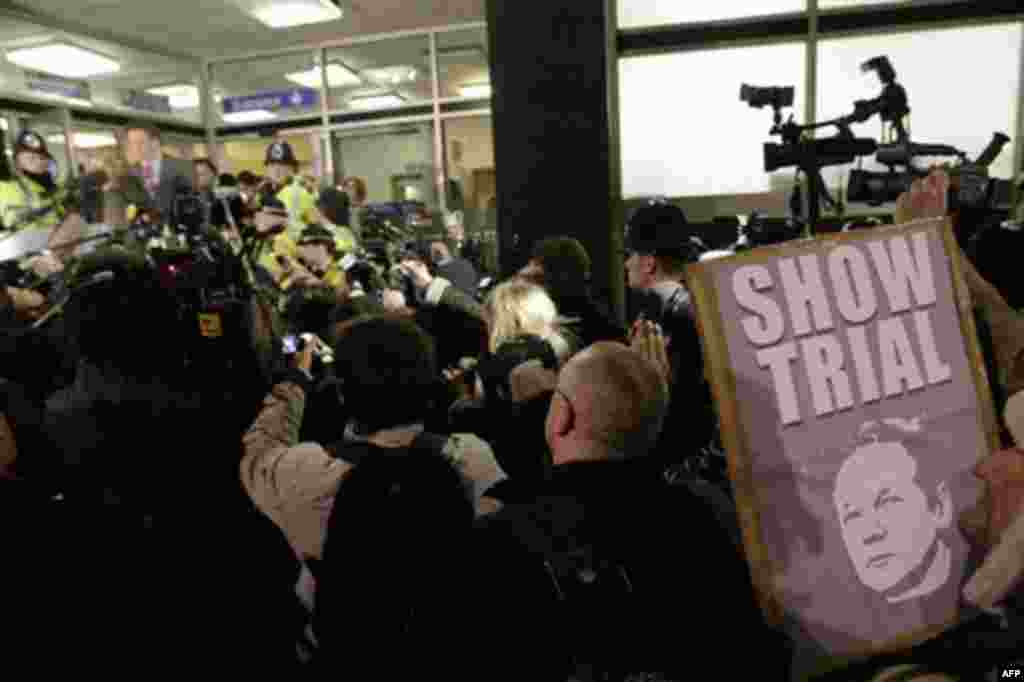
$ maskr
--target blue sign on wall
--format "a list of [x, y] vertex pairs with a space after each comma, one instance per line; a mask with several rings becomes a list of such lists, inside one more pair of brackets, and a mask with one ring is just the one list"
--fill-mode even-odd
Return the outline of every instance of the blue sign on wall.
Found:
[[293, 90], [261, 93], [238, 97], [225, 97], [222, 103], [225, 114], [262, 110], [269, 111], [294, 108], [296, 109], [317, 107], [319, 95], [317, 90], [306, 88], [299, 88]]
[[130, 90], [122, 93], [122, 100], [125, 106], [138, 110], [161, 114], [171, 114], [172, 110], [169, 97], [145, 92]]
[[91, 95], [89, 84], [85, 81], [67, 79], [49, 74], [33, 71], [24, 71], [28, 90], [70, 98], [85, 100], [91, 100]]

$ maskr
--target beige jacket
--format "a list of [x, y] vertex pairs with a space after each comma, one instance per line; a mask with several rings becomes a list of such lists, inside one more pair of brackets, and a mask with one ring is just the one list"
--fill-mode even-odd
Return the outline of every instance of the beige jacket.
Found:
[[[245, 452], [240, 468], [243, 486], [257, 507], [280, 527], [299, 558], [321, 558], [329, 518], [335, 496], [340, 490], [342, 478], [353, 466], [329, 455], [319, 444], [297, 442], [305, 405], [305, 392], [292, 382], [275, 385], [265, 400], [263, 410], [243, 438]], [[474, 435], [460, 434], [450, 437], [444, 453], [456, 463], [471, 483], [478, 507], [486, 506], [479, 501], [486, 490], [506, 477], [488, 444]]]

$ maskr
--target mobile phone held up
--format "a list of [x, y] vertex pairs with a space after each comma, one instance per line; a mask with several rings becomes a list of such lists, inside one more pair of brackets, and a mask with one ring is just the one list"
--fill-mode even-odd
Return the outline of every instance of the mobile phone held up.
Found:
[[[298, 335], [288, 335], [282, 338], [282, 350], [285, 355], [294, 355], [303, 351], [308, 343], [317, 343], [316, 338], [309, 333]], [[330, 348], [319, 342], [314, 352], [316, 358], [326, 364], [333, 363], [333, 354]]]

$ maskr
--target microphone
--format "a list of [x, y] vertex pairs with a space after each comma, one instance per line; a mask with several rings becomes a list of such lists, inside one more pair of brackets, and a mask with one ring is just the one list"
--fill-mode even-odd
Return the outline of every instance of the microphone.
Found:
[[986, 169], [1002, 151], [1005, 145], [1009, 142], [1011, 138], [1000, 132], [996, 132], [988, 145], [975, 162], [976, 165]]

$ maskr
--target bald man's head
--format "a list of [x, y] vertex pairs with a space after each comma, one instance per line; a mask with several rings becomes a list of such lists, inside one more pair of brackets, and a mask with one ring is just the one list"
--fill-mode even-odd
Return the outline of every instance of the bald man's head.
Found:
[[[622, 344], [604, 342], [595, 344], [572, 358], [562, 370], [558, 389], [571, 400], [572, 434], [558, 434], [559, 429], [549, 430], [549, 439], [554, 435], [555, 441], [563, 437], [599, 444], [621, 456], [635, 457], [647, 454], [654, 446], [662, 428], [668, 401], [667, 389], [661, 376], [646, 359]], [[557, 448], [555, 443], [550, 443], [554, 452]]]

